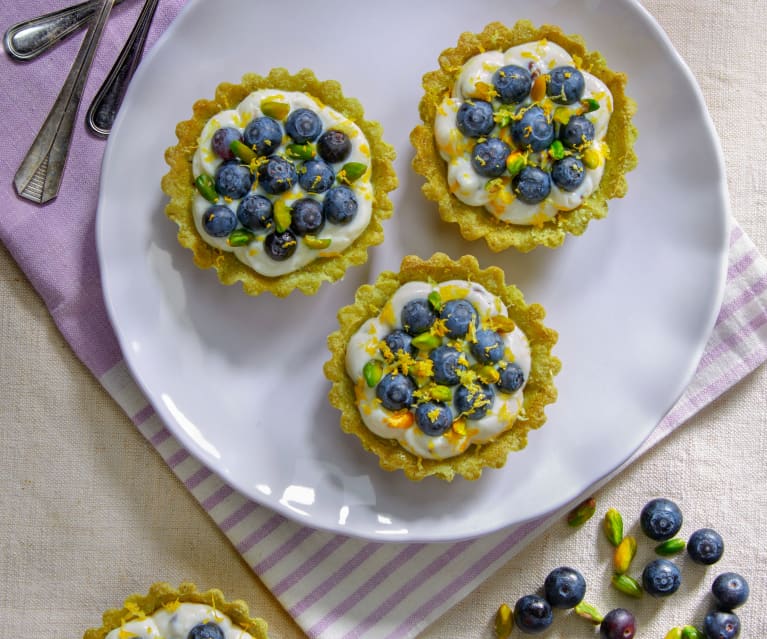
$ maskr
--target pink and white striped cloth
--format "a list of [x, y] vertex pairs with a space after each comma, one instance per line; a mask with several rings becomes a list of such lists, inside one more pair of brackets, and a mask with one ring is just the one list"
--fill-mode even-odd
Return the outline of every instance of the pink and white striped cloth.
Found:
[[[355, 638], [412, 638], [506, 562], [561, 513], [473, 540], [450, 544], [382, 544], [348, 538], [303, 527], [241, 496], [187, 453], [164, 427], [128, 373], [104, 308], [97, 264], [94, 233], [98, 180], [103, 142], [87, 135], [80, 120], [74, 134], [73, 147], [59, 198], [43, 208], [17, 198], [11, 185], [13, 175], [54, 98], [80, 43], [75, 37], [30, 65], [13, 63], [4, 53], [0, 61], [0, 106], [4, 117], [5, 146], [0, 163], [0, 193], [5, 204], [0, 210], [0, 237], [44, 300], [60, 330], [76, 353], [106, 388], [274, 594], [310, 637]], [[767, 359], [767, 263], [737, 224], [733, 222], [725, 298], [717, 323], [697, 372], [683, 396], [634, 456], [640, 455]], [[87, 103], [106, 74], [138, 12], [140, 2], [118, 6], [107, 27], [83, 100]], [[66, 5], [66, 1], [30, 0], [24, 3], [5, 3], [0, 10], [0, 23], [4, 25]], [[178, 13], [184, 1], [168, 0], [161, 3], [149, 39], [150, 46]], [[18, 109], [19, 96], [37, 96]]]

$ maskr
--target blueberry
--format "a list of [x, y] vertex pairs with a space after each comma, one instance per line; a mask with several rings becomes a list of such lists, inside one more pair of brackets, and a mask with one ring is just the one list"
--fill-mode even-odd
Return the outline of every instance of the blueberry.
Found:
[[580, 115], [576, 115], [571, 117], [566, 125], [560, 130], [560, 139], [564, 145], [570, 148], [582, 148], [594, 140], [595, 132], [594, 125], [584, 116]]
[[225, 161], [217, 168], [215, 176], [215, 189], [220, 195], [234, 199], [239, 199], [245, 196], [251, 188], [253, 180], [252, 175], [248, 167], [241, 164], [237, 161]]
[[733, 639], [739, 636], [740, 632], [740, 621], [738, 616], [734, 612], [718, 611], [713, 611], [706, 615], [704, 622], [704, 632], [707, 639]]
[[300, 108], [291, 112], [285, 123], [285, 128], [286, 132], [293, 140], [296, 144], [302, 144], [315, 141], [319, 136], [322, 130], [322, 124], [320, 119], [317, 114], [310, 110], [305, 108]]
[[532, 84], [532, 79], [528, 69], [514, 65], [507, 65], [497, 70], [493, 77], [493, 85], [498, 94], [498, 99], [505, 104], [522, 102], [527, 97], [530, 92]]
[[467, 333], [471, 324], [478, 326], [479, 320], [478, 313], [471, 303], [463, 299], [454, 299], [446, 302], [442, 307], [440, 313], [440, 317], [444, 322], [448, 337], [455, 339], [464, 337]]
[[230, 148], [231, 141], [242, 141], [242, 137], [240, 131], [232, 127], [222, 127], [215, 131], [211, 139], [211, 146], [214, 153], [224, 160], [233, 160], [235, 157]]
[[600, 625], [600, 636], [604, 639], [633, 639], [636, 632], [636, 620], [634, 616], [630, 611], [623, 608], [617, 608], [608, 612], [604, 617]]
[[298, 180], [301, 188], [310, 193], [323, 193], [328, 190], [332, 186], [335, 179], [335, 172], [327, 163], [320, 159], [312, 159], [305, 162], [298, 171]]
[[726, 572], [717, 576], [712, 585], [712, 593], [716, 601], [718, 606], [721, 610], [730, 611], [744, 604], [747, 600], [749, 596], [749, 585], [745, 578], [739, 574], [734, 572]]
[[710, 565], [716, 563], [721, 558], [724, 551], [724, 543], [722, 538], [715, 530], [708, 528], [704, 528], [695, 531], [691, 534], [687, 543], [687, 551], [689, 556], [694, 562], [705, 565]]
[[516, 196], [522, 201], [528, 204], [536, 204], [546, 199], [551, 191], [551, 179], [548, 173], [537, 167], [529, 166], [525, 166], [512, 180], [512, 189]]
[[520, 366], [515, 363], [511, 363], [499, 370], [500, 377], [496, 385], [500, 390], [507, 393], [511, 393], [515, 392], [521, 388], [525, 381], [524, 374]]
[[555, 569], [545, 578], [544, 586], [545, 598], [553, 608], [567, 609], [575, 606], [584, 598], [586, 590], [586, 580], [578, 570], [564, 566]]
[[673, 502], [664, 498], [658, 498], [650, 501], [643, 508], [640, 514], [640, 525], [644, 533], [653, 540], [660, 541], [664, 541], [673, 537], [681, 528], [683, 519], [682, 514], [678, 506]]
[[472, 354], [480, 363], [487, 364], [498, 362], [503, 358], [505, 347], [504, 341], [499, 334], [495, 331], [487, 329], [476, 331], [476, 342], [472, 342], [470, 346], [470, 350]]
[[554, 140], [555, 134], [553, 123], [540, 106], [534, 105], [523, 111], [520, 119], [514, 121], [511, 127], [511, 134], [514, 144], [519, 148], [536, 152], [541, 151], [548, 148]]
[[476, 173], [484, 177], [494, 178], [502, 175], [506, 170], [506, 161], [511, 152], [510, 147], [504, 142], [498, 138], [490, 138], [485, 141], [476, 144], [473, 150], [471, 158], [471, 163]]
[[291, 189], [297, 180], [297, 175], [295, 167], [292, 163], [285, 159], [277, 156], [271, 156], [268, 161], [260, 166], [258, 170], [258, 174], [259, 184], [267, 193], [275, 195], [285, 192]]
[[227, 237], [237, 225], [237, 219], [235, 214], [228, 206], [217, 204], [209, 207], [203, 215], [202, 220], [205, 231], [210, 235], [214, 237]]
[[466, 136], [472, 138], [477, 138], [489, 135], [495, 126], [495, 122], [493, 118], [494, 113], [492, 106], [489, 102], [482, 100], [468, 100], [459, 107], [456, 116], [456, 127]]
[[297, 246], [297, 241], [296, 237], [289, 229], [281, 233], [274, 232], [267, 235], [264, 241], [264, 246], [266, 254], [272, 259], [276, 261], [283, 261], [289, 258], [295, 253]]
[[323, 133], [319, 138], [317, 144], [317, 150], [320, 156], [327, 162], [332, 164], [346, 160], [349, 156], [351, 152], [351, 143], [347, 135], [341, 131], [331, 129]]
[[441, 345], [429, 352], [429, 357], [433, 364], [433, 375], [434, 381], [438, 384], [452, 386], [458, 384], [460, 380], [459, 373], [467, 370], [464, 357], [462, 353], [453, 347], [446, 345]]
[[194, 626], [188, 633], [187, 639], [224, 639], [225, 635], [221, 628], [218, 624], [211, 622], [201, 623]]
[[553, 612], [549, 603], [542, 597], [535, 595], [526, 595], [517, 600], [515, 604], [513, 617], [516, 625], [523, 633], [530, 634], [537, 634], [543, 632], [552, 624], [553, 618]]
[[400, 352], [411, 355], [415, 355], [416, 350], [412, 345], [412, 337], [404, 331], [400, 329], [396, 329], [388, 334], [383, 340], [390, 351], [396, 357]]
[[452, 426], [453, 418], [451, 409], [443, 403], [427, 401], [417, 406], [415, 413], [416, 424], [424, 434], [434, 437], [441, 435], [445, 432]]
[[335, 224], [344, 225], [350, 223], [358, 211], [358, 203], [353, 191], [349, 188], [345, 186], [339, 186], [329, 189], [325, 195], [323, 202], [323, 210], [327, 220]]
[[399, 374], [388, 374], [381, 379], [376, 388], [376, 395], [386, 409], [394, 411], [410, 407], [413, 402], [413, 393], [415, 386], [413, 382], [409, 377]]
[[585, 86], [585, 82], [582, 73], [572, 66], [561, 66], [553, 69], [549, 75], [549, 80], [547, 84], [547, 93], [552, 100], [559, 104], [572, 104], [580, 100], [584, 92]]
[[261, 116], [250, 121], [243, 132], [243, 142], [250, 147], [260, 156], [267, 156], [276, 152], [282, 142], [282, 130], [280, 124], [272, 118], [267, 116]]
[[458, 412], [464, 415], [467, 419], [478, 420], [484, 417], [491, 407], [494, 401], [494, 392], [491, 387], [484, 384], [476, 383], [469, 387], [462, 385], [457, 388], [454, 395], [454, 404]]
[[677, 566], [673, 563], [665, 559], [656, 559], [649, 562], [645, 567], [642, 574], [642, 584], [645, 591], [653, 597], [666, 597], [676, 592], [681, 584], [681, 575]]
[[322, 229], [325, 223], [321, 202], [311, 198], [303, 198], [294, 202], [291, 208], [291, 223], [290, 228], [296, 236], [314, 235]]
[[423, 298], [419, 298], [410, 301], [405, 304], [401, 313], [401, 324], [406, 332], [414, 336], [429, 330], [437, 318], [435, 312], [427, 299]]
[[272, 203], [268, 198], [254, 193], [250, 193], [241, 200], [237, 209], [237, 217], [242, 225], [247, 228], [255, 231], [269, 229], [273, 226], [273, 220]]
[[573, 156], [567, 156], [562, 159], [554, 162], [551, 172], [551, 178], [554, 184], [561, 189], [568, 192], [576, 190], [582, 183], [585, 177], [584, 166], [581, 160]]

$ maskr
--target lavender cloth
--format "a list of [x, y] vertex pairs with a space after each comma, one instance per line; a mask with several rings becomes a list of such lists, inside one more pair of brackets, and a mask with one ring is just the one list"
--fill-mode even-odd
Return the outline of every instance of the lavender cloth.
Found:
[[[551, 521], [549, 517], [478, 539], [454, 544], [375, 544], [308, 529], [285, 519], [239, 495], [189, 455], [166, 430], [129, 377], [103, 304], [96, 255], [94, 229], [99, 175], [104, 142], [86, 133], [81, 109], [59, 198], [42, 208], [21, 199], [13, 192], [12, 178], [54, 100], [82, 39], [77, 35], [32, 63], [14, 63], [5, 54], [0, 61], [0, 100], [6, 132], [0, 184], [4, 205], [0, 211], [0, 237], [43, 299], [60, 330], [79, 357], [119, 403], [254, 570], [308, 634], [315, 637], [411, 637], [482, 582]], [[641, 448], [649, 448], [767, 358], [766, 263], [736, 224], [733, 228], [727, 292], [716, 329], [689, 390]], [[82, 101], [86, 105], [107, 73], [140, 9], [140, 2], [127, 2], [117, 7], [106, 28]], [[0, 8], [0, 23], [6, 25], [65, 5], [32, 0]], [[164, 0], [160, 5], [147, 44], [151, 46], [182, 8], [181, 0]]]

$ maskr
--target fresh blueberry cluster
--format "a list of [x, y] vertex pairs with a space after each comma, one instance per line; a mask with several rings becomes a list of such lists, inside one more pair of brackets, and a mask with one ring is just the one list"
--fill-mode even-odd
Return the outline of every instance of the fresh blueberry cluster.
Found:
[[548, 198], [553, 184], [565, 191], [574, 191], [583, 183], [586, 168], [595, 168], [599, 163], [591, 149], [595, 136], [595, 127], [585, 115], [601, 107], [595, 99], [583, 99], [585, 84], [583, 73], [573, 66], [559, 66], [544, 74], [531, 73], [528, 69], [515, 65], [507, 65], [497, 70], [493, 76], [493, 85], [485, 99], [473, 98], [465, 100], [456, 111], [456, 126], [463, 135], [475, 141], [471, 156], [471, 165], [477, 174], [490, 180], [485, 188], [491, 188], [492, 181], [504, 177], [510, 179], [512, 191], [520, 201], [534, 205]]
[[[435, 289], [428, 297], [410, 300], [403, 307], [400, 319], [402, 328], [393, 330], [381, 340], [378, 354], [365, 365], [363, 375], [368, 386], [375, 389], [376, 396], [385, 409], [399, 413], [403, 420], [412, 420], [423, 433], [432, 437], [443, 435], [457, 422], [482, 419], [493, 406], [498, 392], [510, 394], [519, 390], [525, 383], [525, 373], [508, 353], [502, 334], [514, 329], [513, 321], [504, 316], [495, 316], [482, 323], [476, 309], [467, 299], [453, 299], [443, 302]], [[400, 422], [397, 427], [410, 426]]]
[[[348, 134], [336, 129], [324, 129], [318, 113], [306, 108], [290, 109], [288, 104], [267, 97], [261, 104], [264, 115], [252, 119], [243, 130], [230, 126], [217, 129], [211, 139], [211, 149], [222, 160], [212, 178], [204, 173], [195, 182], [200, 194], [211, 203], [202, 216], [202, 227], [211, 237], [226, 238], [230, 246], [245, 246], [255, 241], [261, 242], [266, 255], [277, 261], [284, 261], [296, 252], [299, 237], [310, 249], [326, 249], [332, 244], [332, 231], [325, 237], [319, 237], [326, 225], [344, 226], [350, 223], [357, 213], [359, 203], [351, 185], [367, 171], [367, 165], [357, 162], [346, 162], [353, 150]], [[281, 195], [294, 189], [295, 184], [306, 194], [288, 206]]]

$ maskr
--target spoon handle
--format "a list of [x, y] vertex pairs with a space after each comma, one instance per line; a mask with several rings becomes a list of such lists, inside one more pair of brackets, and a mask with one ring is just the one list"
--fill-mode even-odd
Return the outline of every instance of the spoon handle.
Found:
[[[87, 1], [50, 13], [15, 24], [8, 28], [4, 35], [3, 44], [8, 54], [18, 60], [29, 60], [39, 55], [87, 24], [98, 7], [98, 0], [87, 0]], [[123, 1], [115, 0], [115, 5]]]
[[19, 196], [41, 204], [55, 198], [58, 193], [71, 141], [74, 123], [85, 83], [95, 51], [115, 0], [99, 0], [94, 19], [91, 23], [67, 78], [49, 114], [37, 135], [14, 178], [14, 185]]
[[144, 5], [128, 39], [104, 82], [97, 93], [87, 112], [86, 122], [91, 131], [105, 138], [109, 134], [129, 83], [141, 58], [147, 35], [153, 19], [159, 0], [146, 0]]

